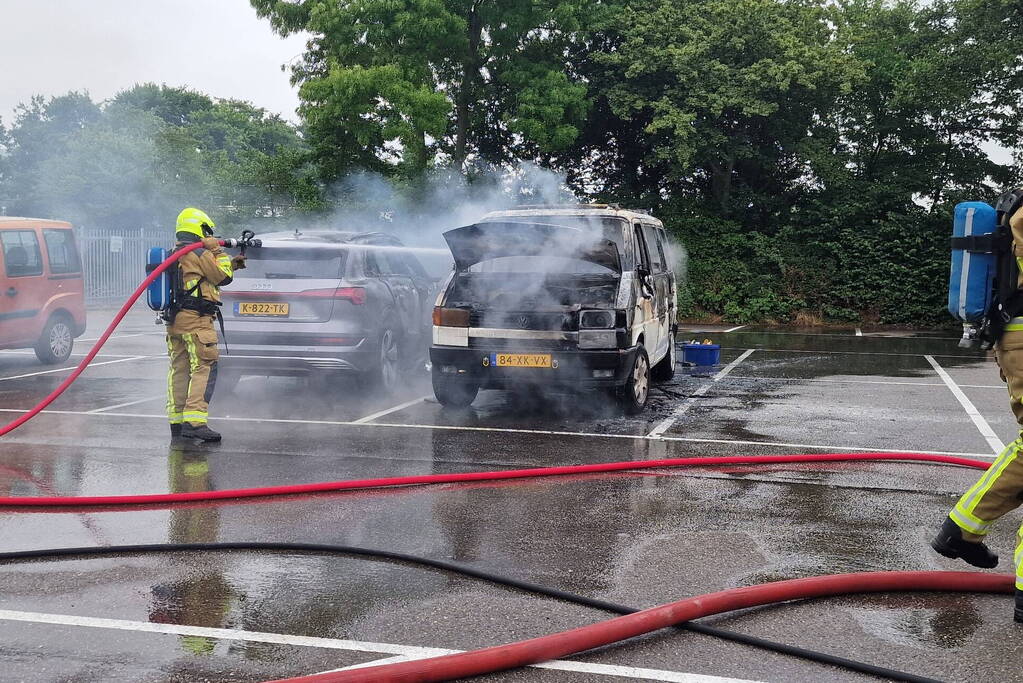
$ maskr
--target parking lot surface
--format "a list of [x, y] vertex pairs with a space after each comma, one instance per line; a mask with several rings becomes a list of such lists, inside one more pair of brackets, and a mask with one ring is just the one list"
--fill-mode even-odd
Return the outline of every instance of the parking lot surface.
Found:
[[[409, 378], [400, 395], [372, 396], [343, 381], [328, 388], [292, 378], [244, 378], [233, 392], [214, 396], [211, 423], [225, 435], [222, 445], [172, 444], [163, 413], [166, 361], [162, 331], [145, 311], [135, 311], [80, 380], [42, 414], [0, 442], [0, 495], [102, 495], [196, 491], [350, 479], [694, 456], [887, 451], [954, 454], [990, 460], [1017, 432], [995, 364], [982, 353], [960, 351], [952, 334], [705, 327], [690, 332], [723, 345], [720, 366], [680, 369], [673, 381], [655, 386], [647, 412], [626, 418], [598, 396], [486, 391], [469, 410], [443, 410], [432, 398], [426, 371]], [[0, 550], [164, 542], [275, 541], [347, 544], [450, 560], [639, 608], [764, 581], [855, 571], [969, 568], [935, 555], [926, 544], [957, 495], [976, 479], [978, 471], [926, 463], [853, 463], [711, 467], [427, 486], [172, 507], [32, 510], [0, 509]], [[259, 681], [447, 650], [466, 650], [542, 635], [606, 619], [604, 613], [432, 570], [353, 557], [227, 551], [0, 564], [0, 678], [12, 681]], [[706, 619], [709, 624], [947, 681], [1018, 680], [1023, 629], [1013, 623], [1009, 597], [922, 593], [846, 597], [791, 603]], [[665, 631], [547, 665], [490, 675], [488, 681], [857, 681], [869, 677], [689, 632]], [[69, 364], [40, 367], [31, 351], [0, 351], [0, 420], [13, 420], [59, 384], [92, 343], [80, 341]], [[1017, 515], [1008, 515], [990, 537], [1008, 572]], [[109, 318], [94, 312], [85, 339], [95, 339]]]

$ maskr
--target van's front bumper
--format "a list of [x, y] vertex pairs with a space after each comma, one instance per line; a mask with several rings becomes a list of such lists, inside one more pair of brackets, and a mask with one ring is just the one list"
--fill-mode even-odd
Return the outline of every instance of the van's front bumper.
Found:
[[548, 386], [557, 385], [595, 387], [615, 387], [625, 385], [640, 346], [623, 349], [523, 351], [527, 353], [550, 353], [552, 362], [549, 368], [498, 367], [494, 365], [492, 353], [514, 353], [510, 349], [465, 348], [434, 345], [429, 349], [433, 373], [458, 381], [476, 384], [482, 388], [505, 388], [530, 383], [538, 383]]

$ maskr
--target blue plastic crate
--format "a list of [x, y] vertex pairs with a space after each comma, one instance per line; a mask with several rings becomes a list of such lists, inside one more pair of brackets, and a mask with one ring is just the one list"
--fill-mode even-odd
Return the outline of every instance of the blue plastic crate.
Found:
[[720, 345], [714, 344], [685, 344], [683, 347], [683, 360], [698, 366], [711, 366], [719, 364], [720, 360]]

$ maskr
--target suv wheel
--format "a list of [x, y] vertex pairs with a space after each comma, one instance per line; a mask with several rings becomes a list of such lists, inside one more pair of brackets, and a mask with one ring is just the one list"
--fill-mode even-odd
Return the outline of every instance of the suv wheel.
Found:
[[43, 364], [54, 364], [64, 362], [69, 358], [73, 347], [73, 334], [68, 319], [62, 315], [55, 315], [49, 319], [41, 335], [34, 348], [36, 356]]
[[435, 396], [442, 406], [456, 408], [464, 408], [469, 406], [478, 395], [479, 385], [471, 380], [456, 380], [442, 375], [435, 369], [432, 373], [432, 384]]
[[676, 332], [672, 329], [669, 339], [669, 347], [668, 352], [663, 359], [652, 368], [651, 374], [653, 379], [658, 382], [665, 382], [670, 380], [674, 377], [677, 361]]
[[388, 324], [384, 326], [380, 336], [377, 356], [374, 369], [368, 373], [370, 386], [388, 393], [395, 391], [399, 384], [401, 373], [401, 360], [400, 346], [397, 333], [392, 325]]
[[625, 413], [630, 414], [637, 414], [643, 411], [646, 405], [649, 394], [650, 380], [650, 368], [648, 356], [644, 348], [640, 346], [635, 356], [634, 362], [627, 381], [619, 390], [618, 399]]

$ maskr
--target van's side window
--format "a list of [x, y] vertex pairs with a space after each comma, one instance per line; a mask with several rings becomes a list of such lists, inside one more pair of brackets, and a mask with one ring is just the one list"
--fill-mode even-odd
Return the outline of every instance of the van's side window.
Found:
[[62, 274], [77, 273], [81, 271], [80, 262], [71, 230], [43, 229], [43, 237], [45, 242], [50, 270], [52, 274]]
[[651, 271], [653, 273], [659, 273], [664, 271], [664, 254], [657, 239], [656, 230], [652, 225], [644, 224], [642, 227], [645, 240], [649, 252]]
[[0, 232], [0, 242], [3, 248], [5, 268], [7, 276], [14, 277], [41, 275], [43, 271], [39, 245], [35, 230], [5, 230]]
[[666, 271], [671, 270], [671, 263], [668, 262], [667, 256], [670, 252], [667, 246], [667, 238], [663, 229], [659, 228], [655, 230], [656, 235], [657, 249], [658, 250], [660, 259], [664, 265], [664, 270]]
[[636, 265], [649, 268], [649, 260], [645, 246], [643, 241], [643, 237], [640, 224], [635, 222], [633, 225], [634, 245], [636, 256]]

